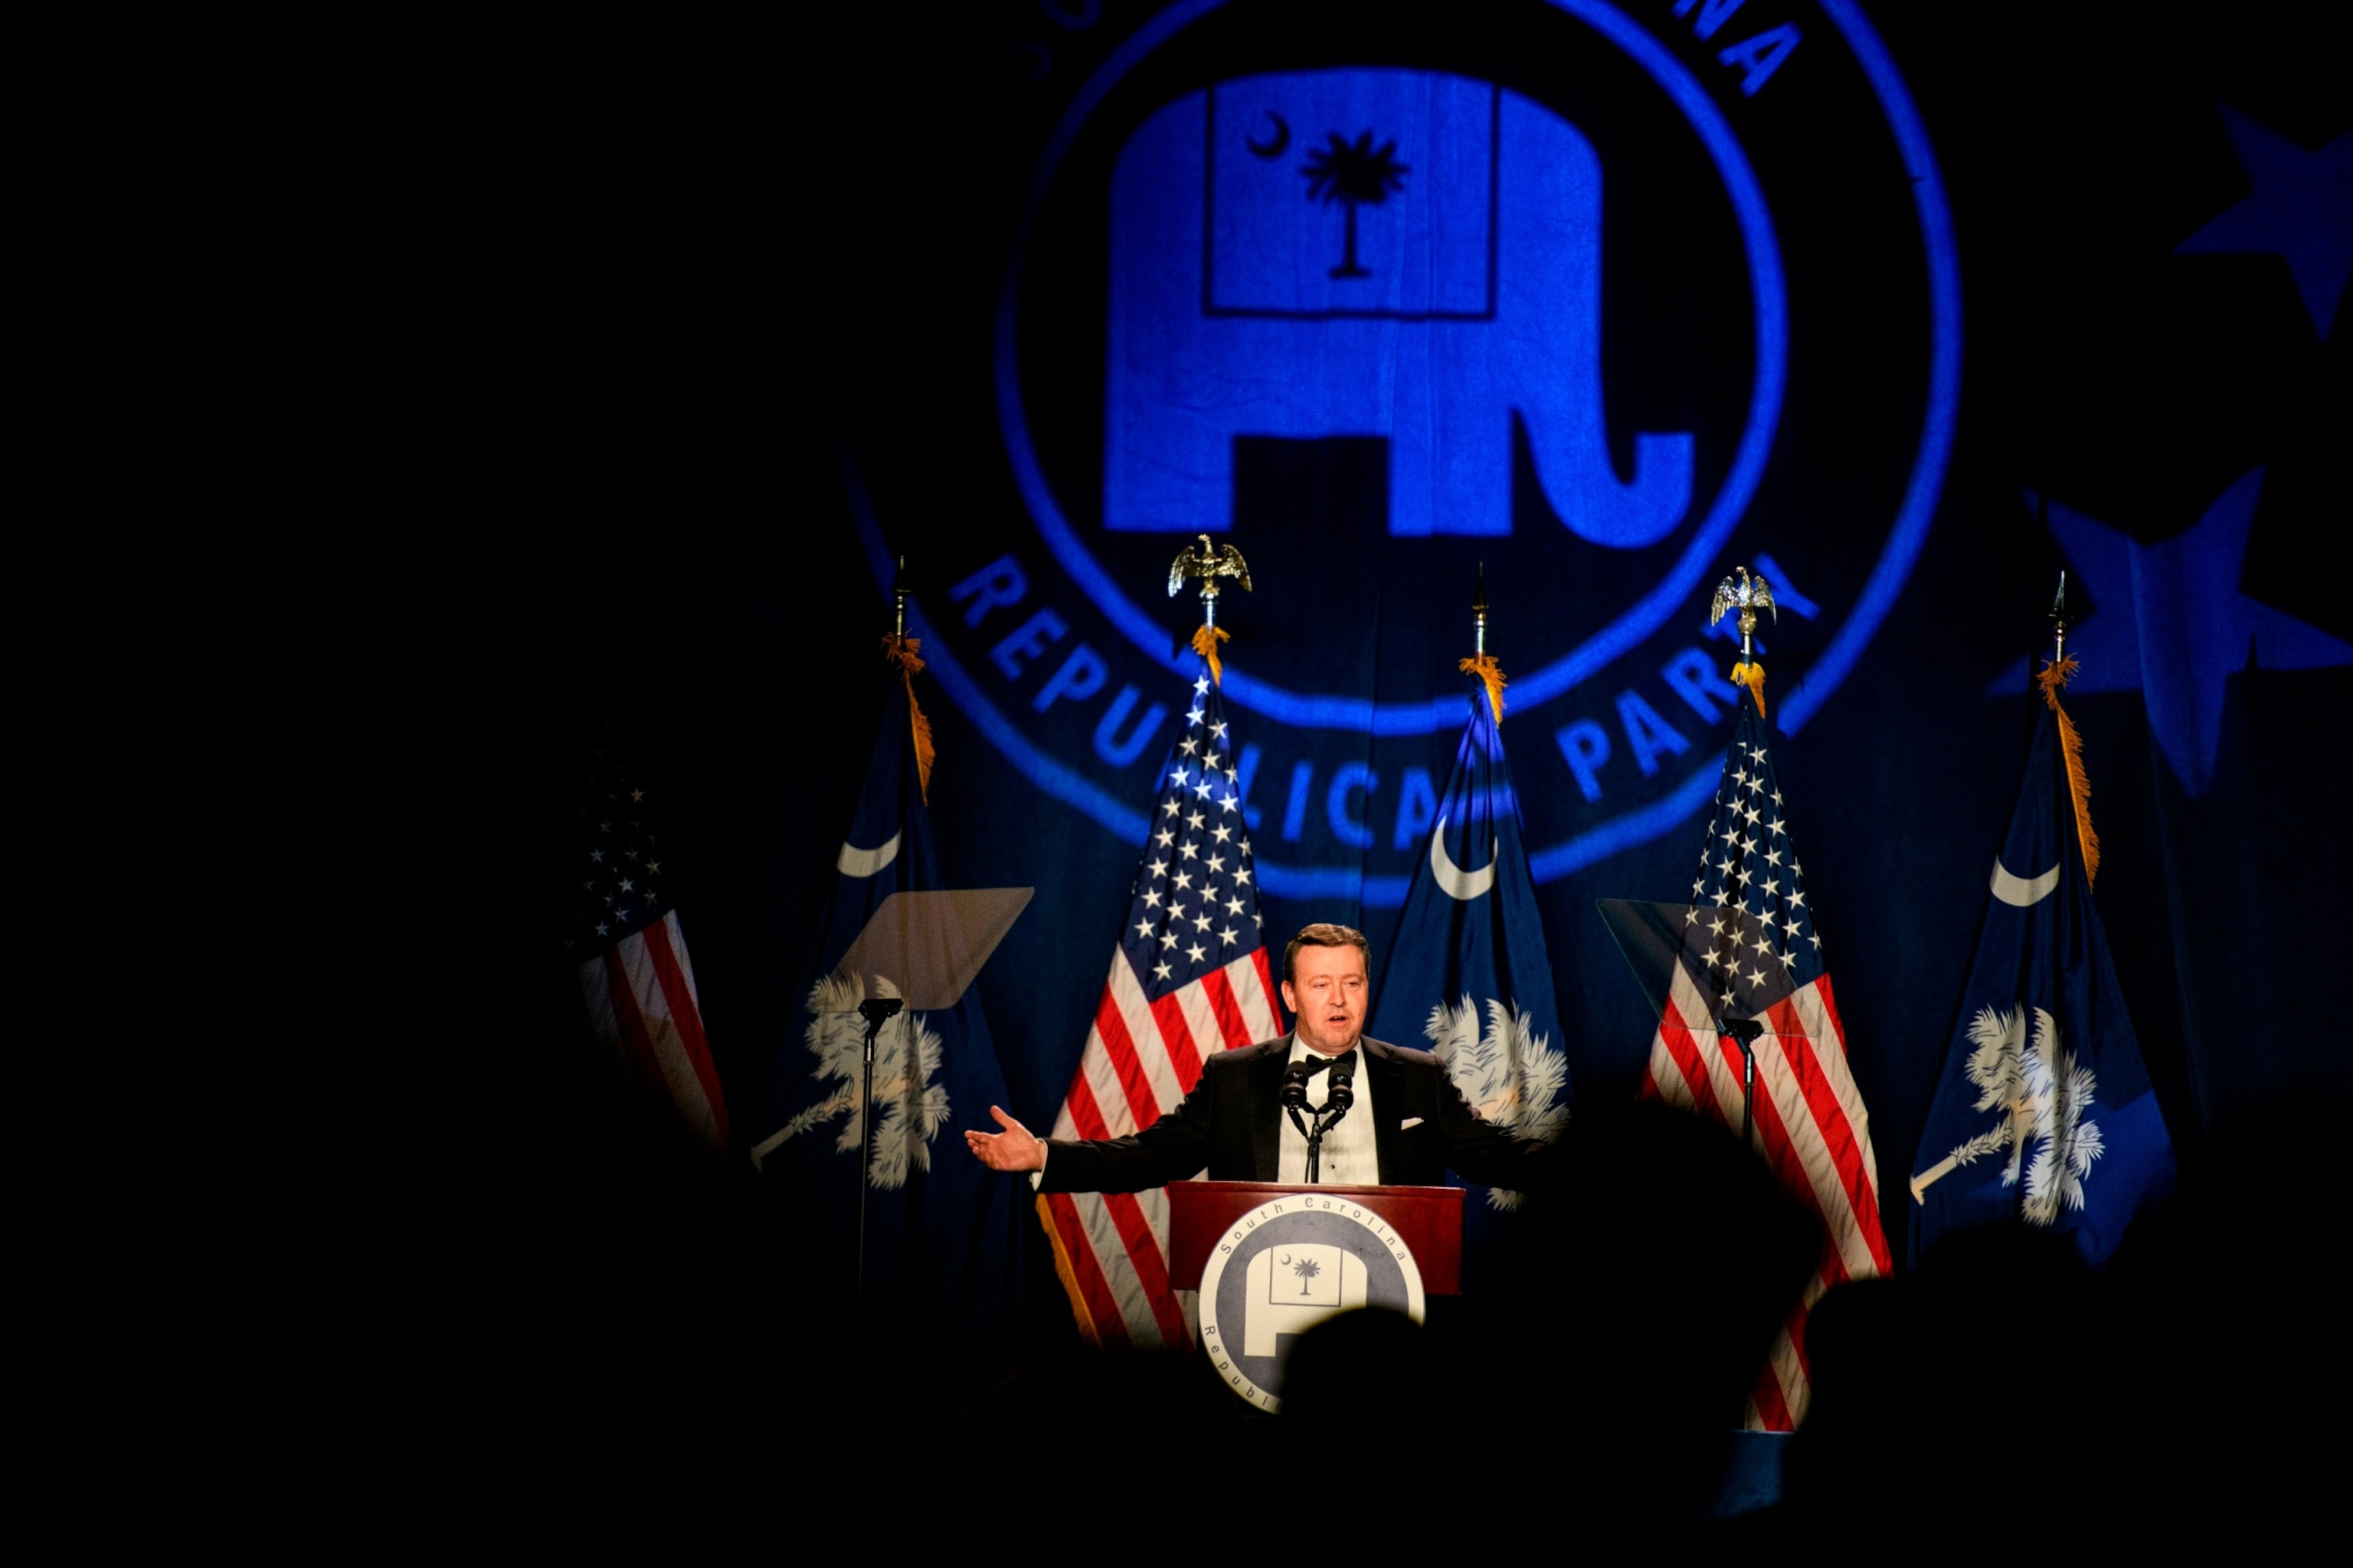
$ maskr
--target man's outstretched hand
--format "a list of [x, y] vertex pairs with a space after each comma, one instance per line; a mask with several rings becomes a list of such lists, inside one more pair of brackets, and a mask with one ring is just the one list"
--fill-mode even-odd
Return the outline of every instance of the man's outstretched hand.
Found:
[[994, 1135], [967, 1129], [965, 1135], [969, 1149], [983, 1163], [993, 1170], [1006, 1171], [1031, 1171], [1043, 1170], [1046, 1146], [1024, 1126], [993, 1105], [989, 1113], [1005, 1131]]

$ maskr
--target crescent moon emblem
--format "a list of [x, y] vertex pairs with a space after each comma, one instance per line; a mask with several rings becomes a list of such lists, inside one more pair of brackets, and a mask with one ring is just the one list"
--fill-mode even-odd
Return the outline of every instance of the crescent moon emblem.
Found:
[[2056, 888], [2062, 865], [2056, 862], [2044, 873], [2031, 879], [2022, 879], [2009, 871], [1997, 857], [1991, 873], [1990, 886], [1994, 895], [2004, 903], [2021, 908], [2030, 907], [2050, 895]]
[[1274, 124], [1274, 136], [1271, 144], [1263, 144], [1253, 139], [1246, 139], [1245, 144], [1250, 151], [1261, 158], [1271, 159], [1281, 155], [1289, 144], [1291, 133], [1287, 122], [1280, 113], [1269, 110], [1268, 116]]
[[1289, 1253], [1284, 1253], [1276, 1259], [1278, 1266], [1287, 1266], [1293, 1261]]
[[875, 875], [894, 862], [900, 848], [902, 833], [895, 832], [884, 844], [871, 850], [859, 848], [846, 840], [842, 843], [837, 861], [838, 869], [842, 874], [861, 879]]
[[1447, 818], [1441, 816], [1432, 835], [1430, 849], [1430, 865], [1437, 886], [1457, 901], [1468, 901], [1482, 895], [1491, 890], [1494, 881], [1500, 842], [1496, 841], [1491, 849], [1491, 858], [1488, 865], [1475, 872], [1464, 872], [1451, 862], [1443, 846], [1443, 837]]

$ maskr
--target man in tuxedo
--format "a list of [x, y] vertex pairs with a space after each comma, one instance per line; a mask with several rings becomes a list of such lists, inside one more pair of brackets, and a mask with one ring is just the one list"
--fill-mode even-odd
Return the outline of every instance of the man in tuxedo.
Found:
[[1319, 1103], [1328, 1104], [1334, 1077], [1352, 1082], [1354, 1103], [1325, 1134], [1318, 1179], [1325, 1184], [1437, 1185], [1450, 1168], [1471, 1181], [1525, 1192], [1546, 1188], [1555, 1150], [1518, 1139], [1479, 1118], [1454, 1086], [1443, 1064], [1430, 1054], [1366, 1038], [1360, 1033], [1369, 1004], [1369, 946], [1363, 934], [1343, 925], [1317, 924], [1303, 927], [1284, 949], [1282, 997], [1297, 1022], [1293, 1035], [1209, 1057], [1194, 1089], [1176, 1109], [1136, 1135], [1108, 1140], [1039, 1139], [997, 1106], [990, 1108], [1000, 1133], [965, 1132], [973, 1153], [992, 1170], [1030, 1172], [1032, 1186], [1042, 1192], [1134, 1192], [1203, 1174], [1212, 1180], [1304, 1182], [1308, 1139], [1282, 1105], [1286, 1082], [1297, 1068], [1307, 1075], [1309, 1118]]

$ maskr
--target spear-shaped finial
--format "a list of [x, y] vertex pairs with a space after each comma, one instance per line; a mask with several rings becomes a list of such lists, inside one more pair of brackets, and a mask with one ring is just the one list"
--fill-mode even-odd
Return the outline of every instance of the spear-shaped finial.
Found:
[[901, 555], [891, 588], [894, 609], [894, 631], [881, 639], [885, 659], [902, 675], [908, 705], [912, 745], [921, 791], [926, 802], [935, 754], [934, 743], [928, 719], [921, 709], [912, 678], [926, 666], [920, 655], [920, 640], [907, 636], [907, 604], [909, 596], [904, 556]]
[[1506, 678], [1497, 660], [1488, 652], [1485, 646], [1488, 619], [1488, 606], [1484, 589], [1482, 561], [1479, 566], [1473, 601], [1472, 607], [1474, 619], [1474, 656], [1460, 661], [1459, 668], [1464, 673], [1477, 676], [1483, 682], [1494, 719], [1499, 725], [1504, 712], [1504, 693]]
[[2064, 647], [2067, 627], [2065, 616], [2066, 572], [2063, 567], [2059, 575], [2058, 588], [2048, 618], [2056, 644], [2053, 663], [2063, 662], [2065, 659]]
[[2075, 662], [2065, 656], [2065, 572], [2063, 567], [2048, 619], [2055, 641], [2054, 656], [2034, 679], [2046, 705], [2055, 715], [2066, 776], [2068, 779], [2087, 885], [2094, 880], [2100, 862], [2100, 842], [2089, 816], [2090, 786], [2084, 761], [2082, 739], [2059, 698], [2075, 672]]

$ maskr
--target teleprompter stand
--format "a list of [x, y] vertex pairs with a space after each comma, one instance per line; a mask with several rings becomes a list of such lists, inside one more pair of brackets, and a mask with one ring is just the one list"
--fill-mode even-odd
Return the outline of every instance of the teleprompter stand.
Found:
[[[1763, 991], [1729, 981], [1715, 985], [1717, 931], [1738, 929], [1739, 910], [1720, 911], [1708, 906], [1604, 898], [1596, 905], [1655, 1015], [1703, 1038], [1711, 1025], [1718, 1037], [1734, 1042], [1742, 1054], [1740, 1137], [1745, 1147], [1754, 1148], [1754, 1099], [1757, 1065], [1756, 1043], [1767, 1030], [1754, 1014], [1788, 991], [1776, 970], [1774, 987]], [[1749, 1017], [1725, 1003], [1743, 1001], [1753, 1012]], [[1716, 992], [1716, 1007], [1709, 1007], [1709, 992]]]
[[1022, 887], [897, 893], [885, 899], [836, 966], [836, 976], [859, 978], [866, 994], [857, 1009], [864, 1021], [862, 1084], [857, 1114], [860, 1119], [860, 1171], [856, 1283], [858, 1301], [863, 1302], [869, 1195], [871, 1188], [874, 1118], [871, 1115], [873, 1073], [881, 1031], [903, 1009], [918, 1012], [943, 1011], [955, 1006], [1031, 897], [1035, 889]]

